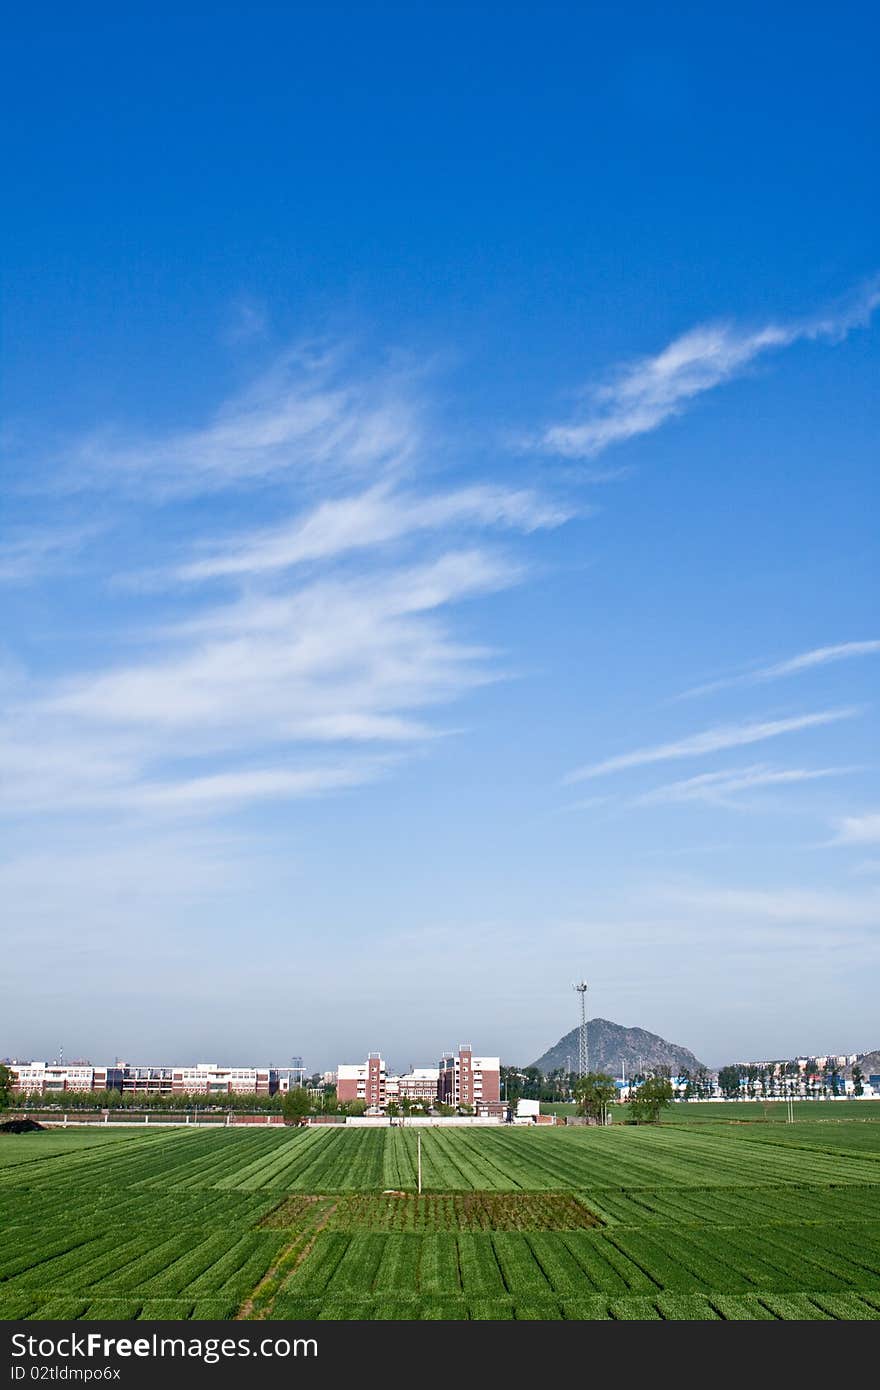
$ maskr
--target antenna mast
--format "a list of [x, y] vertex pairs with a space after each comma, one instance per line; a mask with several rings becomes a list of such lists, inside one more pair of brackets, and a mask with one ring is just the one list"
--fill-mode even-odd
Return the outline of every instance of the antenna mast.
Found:
[[582, 981], [574, 984], [573, 989], [580, 995], [579, 1057], [578, 1074], [582, 1077], [587, 1075], [589, 1071], [589, 1061], [586, 1014], [586, 996], [588, 989], [588, 982]]

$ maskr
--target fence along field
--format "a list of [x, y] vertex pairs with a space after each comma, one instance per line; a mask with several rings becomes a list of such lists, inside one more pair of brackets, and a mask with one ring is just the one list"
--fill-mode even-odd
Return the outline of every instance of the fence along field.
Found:
[[429, 1130], [422, 1137], [424, 1195], [416, 1197], [415, 1132], [401, 1128], [47, 1133], [0, 1139], [0, 1316], [7, 1318], [133, 1318], [849, 1319], [880, 1318], [880, 1120], [809, 1120], [790, 1126], [724, 1123], [599, 1129]]

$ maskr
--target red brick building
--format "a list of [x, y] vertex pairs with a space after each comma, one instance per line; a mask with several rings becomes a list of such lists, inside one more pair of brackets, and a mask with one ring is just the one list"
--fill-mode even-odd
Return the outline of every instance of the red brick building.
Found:
[[438, 1095], [440, 1102], [456, 1107], [469, 1106], [476, 1110], [500, 1101], [500, 1057], [476, 1057], [470, 1044], [461, 1044], [457, 1054], [448, 1053], [440, 1060]]
[[337, 1071], [337, 1098], [340, 1102], [345, 1101], [363, 1100], [369, 1108], [379, 1107], [383, 1108], [386, 1102], [386, 1066], [379, 1052], [371, 1052], [364, 1063], [356, 1064], [340, 1064]]
[[478, 1112], [497, 1106], [500, 1099], [500, 1059], [496, 1057], [476, 1057], [470, 1044], [461, 1046], [457, 1054], [451, 1053], [444, 1056], [437, 1068], [414, 1068], [400, 1076], [389, 1076], [380, 1053], [371, 1053], [365, 1062], [357, 1064], [340, 1064], [337, 1074], [337, 1097], [340, 1102], [362, 1100], [369, 1109], [384, 1109], [389, 1101], [411, 1100], [437, 1102], [455, 1107], [467, 1106]]

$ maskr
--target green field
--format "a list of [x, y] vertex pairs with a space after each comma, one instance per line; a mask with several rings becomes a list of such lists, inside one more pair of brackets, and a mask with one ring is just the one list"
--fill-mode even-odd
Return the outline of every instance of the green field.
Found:
[[[721, 1120], [731, 1120], [741, 1123], [752, 1122], [784, 1124], [788, 1122], [787, 1102], [779, 1100], [740, 1100], [736, 1101], [689, 1102], [675, 1101], [662, 1113], [661, 1122], [667, 1124], [682, 1124], [717, 1123]], [[795, 1121], [807, 1120], [880, 1119], [880, 1101], [840, 1099], [836, 1100], [797, 1100], [792, 1103]], [[578, 1111], [574, 1102], [540, 1102], [541, 1113], [573, 1117]], [[627, 1104], [614, 1103], [609, 1108], [611, 1123], [625, 1123], [630, 1118]]]
[[861, 1107], [854, 1118], [831, 1105], [794, 1125], [744, 1123], [688, 1117], [658, 1127], [433, 1129], [422, 1132], [423, 1196], [416, 1196], [415, 1130], [389, 1129], [74, 1131], [0, 1137], [0, 1316], [7, 1318], [668, 1319], [880, 1319], [880, 1124]]

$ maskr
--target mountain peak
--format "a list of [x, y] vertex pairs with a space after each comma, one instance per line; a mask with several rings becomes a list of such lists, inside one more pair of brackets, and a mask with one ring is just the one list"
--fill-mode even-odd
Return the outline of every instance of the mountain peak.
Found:
[[[627, 1075], [668, 1065], [675, 1074], [684, 1069], [694, 1072], [705, 1065], [690, 1051], [640, 1027], [626, 1027], [602, 1018], [594, 1018], [587, 1021], [587, 1035], [590, 1071], [602, 1071], [617, 1076], [625, 1065]], [[532, 1064], [545, 1075], [558, 1069], [577, 1071], [580, 1030], [576, 1026]]]

